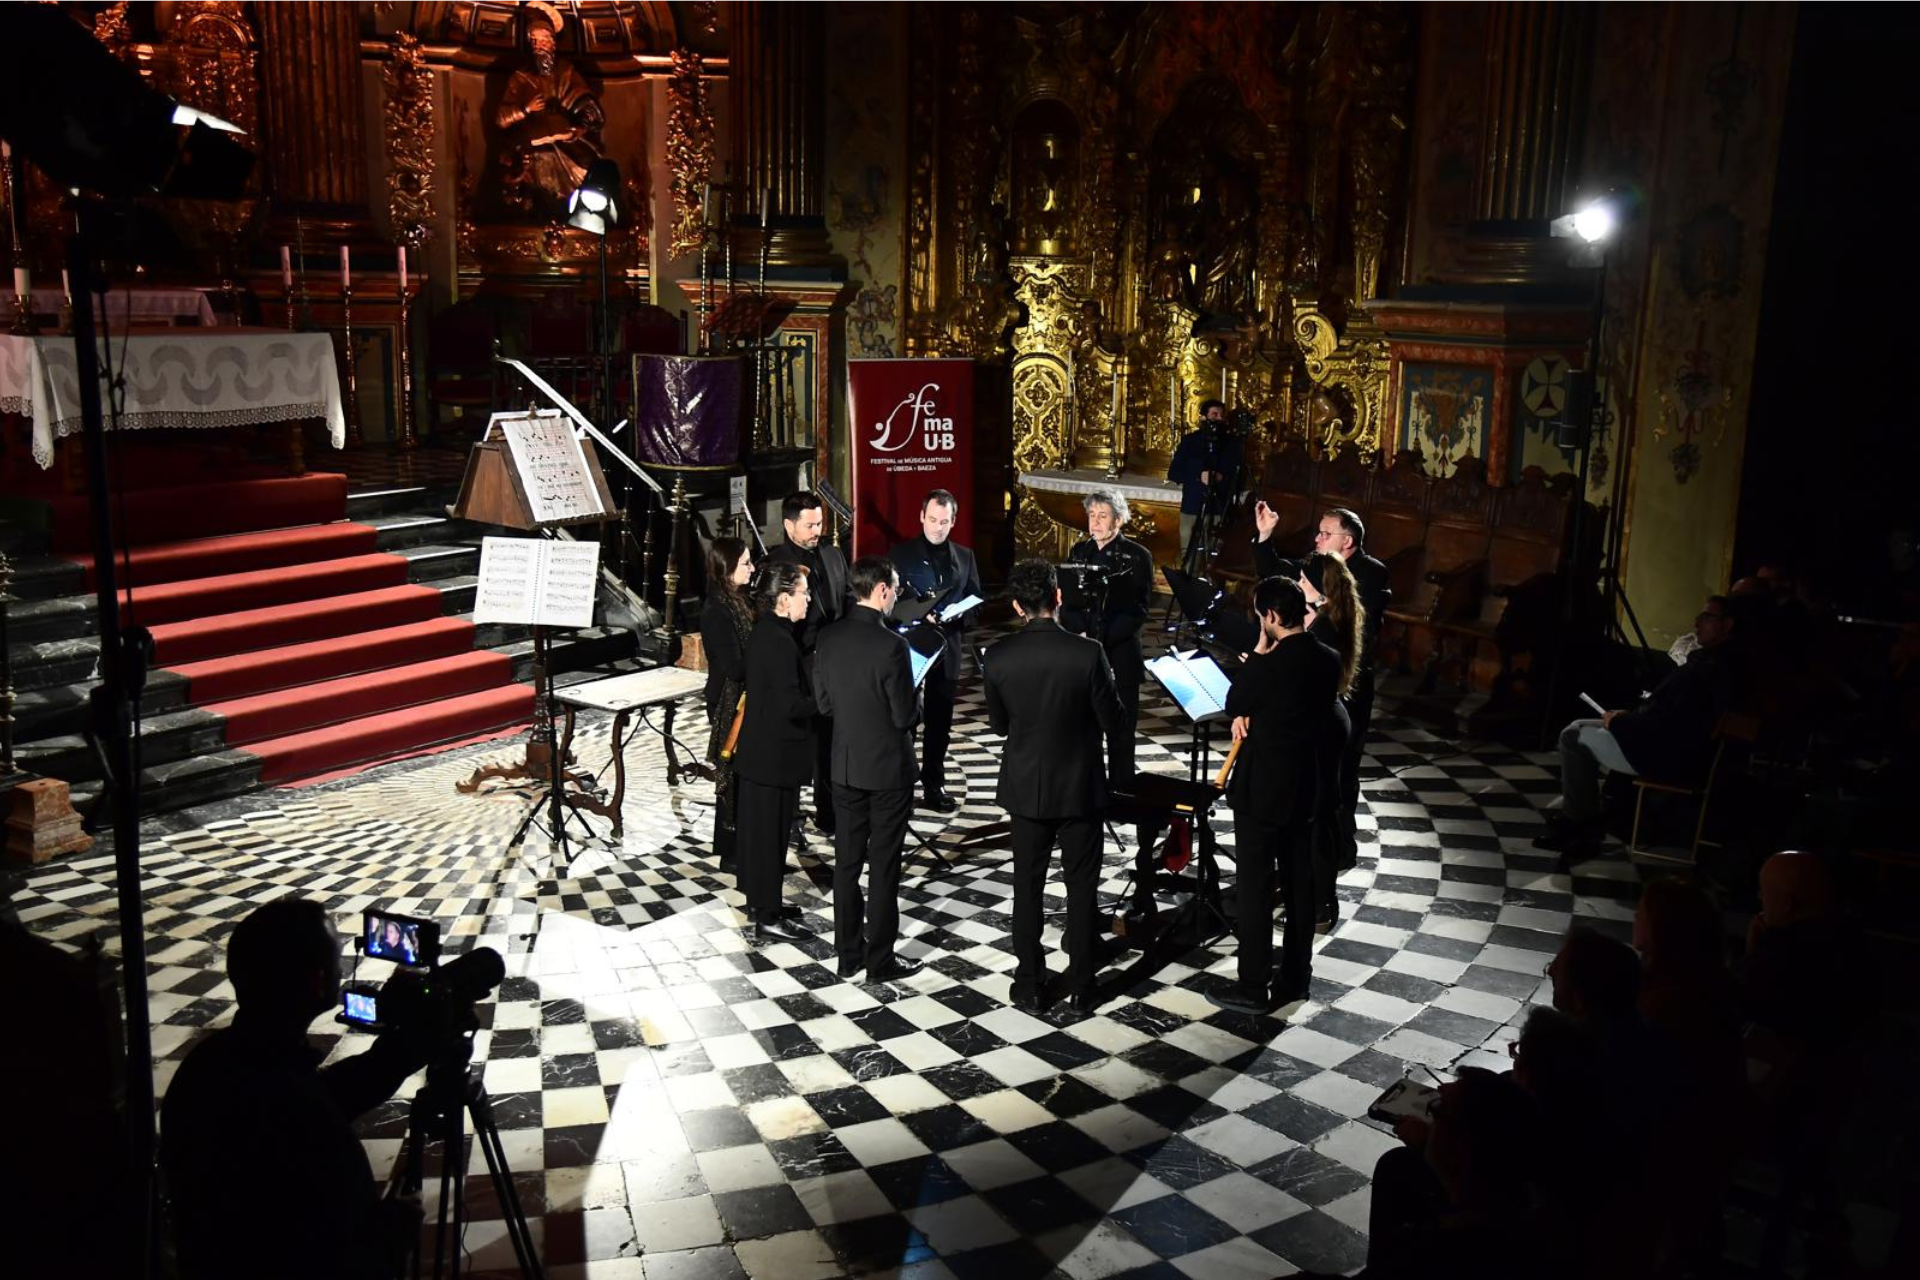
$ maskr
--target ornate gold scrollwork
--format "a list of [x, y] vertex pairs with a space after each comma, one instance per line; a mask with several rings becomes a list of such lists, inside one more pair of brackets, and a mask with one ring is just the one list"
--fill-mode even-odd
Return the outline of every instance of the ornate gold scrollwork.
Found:
[[431, 71], [426, 66], [424, 50], [416, 36], [403, 32], [393, 36], [390, 57], [382, 73], [387, 99], [385, 137], [388, 160], [388, 209], [396, 244], [416, 249], [432, 235], [432, 202], [434, 114]]
[[699, 53], [681, 46], [672, 53], [673, 66], [668, 88], [670, 109], [666, 147], [675, 212], [669, 251], [676, 256], [701, 248], [707, 237], [703, 204], [711, 178], [714, 156], [714, 123], [707, 96], [703, 61]]
[[1331, 320], [1312, 303], [1302, 301], [1296, 304], [1292, 335], [1300, 348], [1308, 377], [1316, 385], [1337, 393], [1352, 405], [1349, 417], [1330, 416], [1310, 444], [1329, 459], [1337, 457], [1343, 446], [1351, 446], [1363, 460], [1373, 460], [1382, 448], [1382, 433], [1388, 418], [1386, 400], [1390, 366], [1385, 334], [1358, 308], [1351, 314], [1345, 334], [1336, 330]]

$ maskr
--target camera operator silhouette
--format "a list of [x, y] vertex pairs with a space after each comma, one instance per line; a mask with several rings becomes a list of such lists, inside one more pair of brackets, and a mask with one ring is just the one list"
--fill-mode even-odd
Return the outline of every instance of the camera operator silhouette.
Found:
[[320, 1054], [306, 1041], [307, 1026], [339, 1003], [341, 946], [326, 910], [314, 900], [281, 899], [255, 910], [234, 931], [227, 946], [227, 972], [239, 1004], [231, 1027], [212, 1034], [192, 1049], [168, 1088], [162, 1107], [161, 1162], [171, 1203], [180, 1274], [185, 1280], [266, 1275], [336, 1280], [397, 1276], [420, 1221], [419, 1209], [403, 1200], [383, 1200], [351, 1121], [390, 1098], [407, 1077], [426, 1064], [433, 1043], [426, 1029], [407, 1024], [379, 1036], [369, 1049], [320, 1068]]

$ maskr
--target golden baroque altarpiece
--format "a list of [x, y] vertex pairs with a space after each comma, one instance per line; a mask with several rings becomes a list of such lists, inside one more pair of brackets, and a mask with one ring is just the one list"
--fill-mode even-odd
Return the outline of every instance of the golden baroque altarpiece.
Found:
[[[1159, 480], [1182, 431], [1212, 397], [1254, 412], [1249, 467], [1284, 440], [1298, 438], [1322, 456], [1391, 450], [1387, 339], [1366, 308], [1397, 266], [1415, 34], [1408, 5], [1050, 6], [1051, 11], [970, 4], [916, 7], [911, 22], [909, 189], [906, 232], [907, 354], [961, 354], [1004, 369], [1011, 387], [1011, 458], [1015, 472], [1071, 471], [1123, 480]], [[1048, 553], [1078, 532], [1060, 499], [1021, 488], [1015, 530], [1023, 550]]]

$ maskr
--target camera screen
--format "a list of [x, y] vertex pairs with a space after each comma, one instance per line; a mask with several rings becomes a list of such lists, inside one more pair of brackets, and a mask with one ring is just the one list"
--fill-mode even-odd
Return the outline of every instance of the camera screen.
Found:
[[345, 1019], [352, 1022], [364, 1024], [373, 1024], [378, 1022], [376, 994], [371, 991], [345, 991], [343, 995], [344, 1004], [343, 1009]]
[[433, 964], [438, 958], [438, 927], [431, 921], [369, 911], [365, 913], [364, 954], [370, 958], [390, 961], [405, 966], [424, 966]]

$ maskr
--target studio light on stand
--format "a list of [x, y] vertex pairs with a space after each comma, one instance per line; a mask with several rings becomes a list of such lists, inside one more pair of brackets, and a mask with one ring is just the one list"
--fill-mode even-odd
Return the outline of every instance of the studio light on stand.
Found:
[[[598, 242], [598, 323], [596, 327], [596, 347], [598, 359], [598, 396], [601, 407], [598, 416], [602, 422], [612, 422], [615, 415], [613, 388], [613, 340], [611, 335], [607, 238], [620, 221], [620, 175], [616, 162], [603, 157], [592, 163], [568, 201], [567, 225], [595, 236]], [[621, 519], [618, 556], [618, 576], [624, 581], [627, 575], [628, 548], [634, 541], [631, 526], [632, 481], [621, 475]]]

